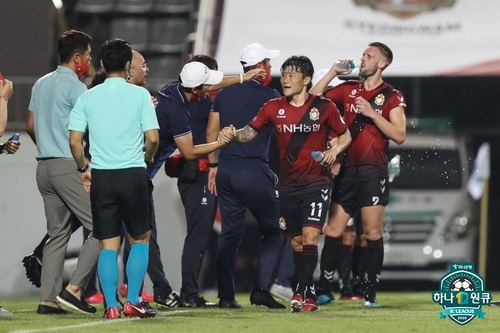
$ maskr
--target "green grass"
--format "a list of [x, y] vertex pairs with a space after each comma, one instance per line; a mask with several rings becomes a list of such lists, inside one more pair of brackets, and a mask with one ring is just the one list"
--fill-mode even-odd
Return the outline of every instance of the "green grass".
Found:
[[[269, 310], [264, 307], [250, 306], [248, 294], [238, 295], [237, 300], [245, 307], [239, 310], [217, 309], [172, 309], [158, 308], [158, 317], [150, 319], [124, 319], [109, 321], [102, 319], [103, 307], [99, 306], [97, 315], [86, 315], [75, 312], [67, 316], [44, 316], [36, 314], [38, 300], [34, 298], [2, 298], [0, 305], [15, 314], [11, 317], [0, 317], [0, 332], [146, 332], [151, 333], [170, 332], [212, 332], [222, 333], [259, 332], [284, 333], [357, 332], [380, 332], [384, 333], [403, 332], [498, 332], [500, 327], [500, 307], [491, 307], [485, 306], [481, 309], [486, 313], [485, 320], [475, 319], [464, 326], [460, 326], [448, 318], [444, 320], [439, 319], [440, 306], [432, 301], [430, 292], [411, 293], [407, 292], [379, 292], [378, 297], [381, 308], [363, 308], [361, 302], [348, 302], [336, 301], [334, 305], [322, 306], [320, 311], [315, 313], [292, 313], [288, 310]], [[494, 300], [500, 296], [498, 292], [493, 294]], [[217, 301], [214, 297], [207, 297], [208, 300]]]

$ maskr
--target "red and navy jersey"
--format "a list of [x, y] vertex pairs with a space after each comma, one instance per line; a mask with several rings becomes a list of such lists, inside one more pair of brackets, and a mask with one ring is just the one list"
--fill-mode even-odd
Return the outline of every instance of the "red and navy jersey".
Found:
[[388, 84], [384, 82], [376, 88], [370, 91], [366, 91], [363, 87], [361, 81], [348, 81], [336, 86], [328, 89], [324, 96], [328, 98], [338, 105], [342, 105], [344, 110], [344, 119], [351, 133], [352, 141], [350, 145], [346, 150], [346, 158], [344, 164], [344, 174], [350, 176], [354, 176], [365, 180], [383, 177], [387, 177], [388, 167], [388, 156], [389, 140], [369, 118], [365, 117], [359, 113], [355, 106], [355, 100], [358, 96], [368, 100], [375, 111], [389, 121], [389, 115], [391, 110], [399, 106], [405, 108], [406, 104], [402, 93]]
[[275, 130], [280, 152], [279, 191], [284, 194], [297, 194], [310, 192], [328, 185], [327, 173], [322, 165], [314, 161], [311, 155], [311, 151], [326, 151], [327, 134], [332, 131], [338, 136], [346, 132], [347, 128], [336, 106], [328, 99], [309, 94], [303, 106], [298, 107], [291, 105], [285, 97], [273, 99], [264, 104], [258, 113], [249, 125], [259, 133], [272, 124]]

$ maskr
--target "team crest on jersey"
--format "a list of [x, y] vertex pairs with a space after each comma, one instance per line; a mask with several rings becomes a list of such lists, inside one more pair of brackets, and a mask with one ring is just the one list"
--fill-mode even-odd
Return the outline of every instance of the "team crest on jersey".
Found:
[[379, 106], [383, 105], [385, 101], [385, 96], [382, 94], [378, 94], [380, 95], [377, 95], [374, 101], [375, 104]]
[[310, 119], [314, 121], [315, 121], [319, 120], [319, 110], [315, 107], [310, 110]]
[[280, 229], [285, 230], [287, 229], [286, 222], [284, 218], [282, 217], [280, 217], [279, 220], [279, 225]]

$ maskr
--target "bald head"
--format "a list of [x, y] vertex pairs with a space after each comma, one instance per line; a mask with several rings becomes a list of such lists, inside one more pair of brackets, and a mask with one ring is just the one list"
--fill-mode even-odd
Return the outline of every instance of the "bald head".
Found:
[[128, 82], [136, 85], [141, 86], [145, 85], [147, 75], [149, 71], [144, 58], [141, 53], [133, 50], [132, 53], [131, 72], [129, 77]]

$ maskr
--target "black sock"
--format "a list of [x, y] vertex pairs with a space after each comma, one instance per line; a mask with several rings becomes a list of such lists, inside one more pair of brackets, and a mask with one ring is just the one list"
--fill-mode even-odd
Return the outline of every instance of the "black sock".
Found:
[[304, 245], [303, 248], [298, 265], [297, 277], [298, 281], [298, 287], [297, 292], [304, 292], [306, 288], [313, 285], [313, 277], [314, 271], [317, 265], [318, 257], [317, 245]]
[[367, 239], [367, 246], [366, 261], [367, 265], [366, 269], [367, 277], [367, 292], [374, 294], [379, 282], [383, 261], [384, 255], [383, 238], [375, 240], [371, 240]]
[[352, 265], [352, 247], [343, 244], [341, 254], [341, 259], [338, 266], [339, 282], [341, 293], [343, 289], [348, 290], [351, 273]]
[[319, 286], [322, 291], [326, 293], [332, 291], [333, 275], [339, 263], [341, 256], [343, 240], [343, 237], [333, 237], [325, 236], [325, 241], [321, 256], [320, 267], [320, 279]]

